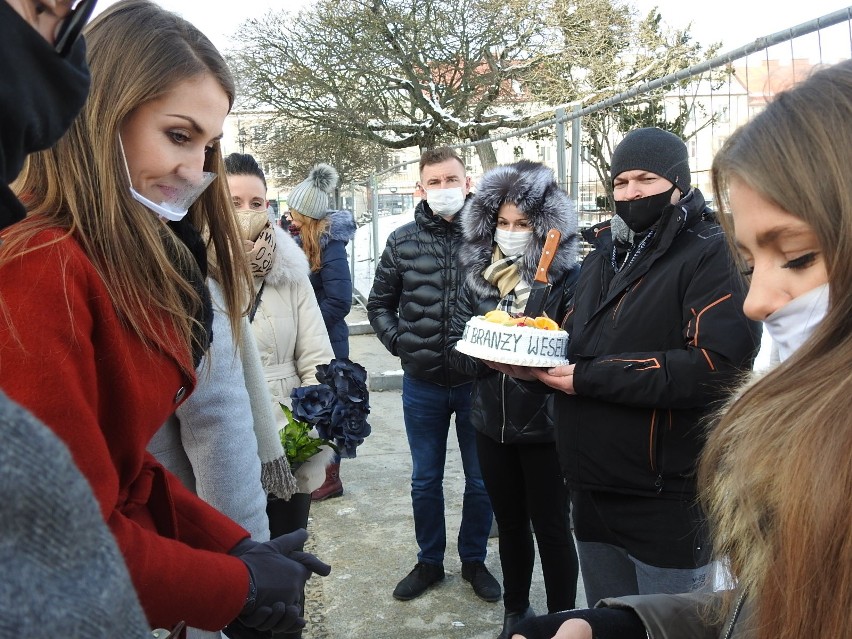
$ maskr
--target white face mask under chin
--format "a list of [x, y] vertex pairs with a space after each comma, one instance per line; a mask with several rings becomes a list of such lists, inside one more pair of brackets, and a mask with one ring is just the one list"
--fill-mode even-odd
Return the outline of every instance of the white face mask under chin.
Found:
[[827, 283], [813, 289], [795, 298], [766, 318], [764, 324], [775, 345], [778, 349], [780, 361], [786, 360], [810, 337], [813, 331], [826, 315], [829, 301], [829, 288]]
[[426, 189], [426, 199], [431, 210], [436, 214], [449, 220], [464, 207], [465, 198], [462, 187], [456, 187], [445, 189]]
[[129, 167], [121, 138], [119, 136], [119, 142], [130, 184], [130, 193], [133, 198], [160, 217], [169, 221], [180, 221], [185, 217], [190, 207], [217, 176], [215, 173], [201, 171], [193, 181], [175, 175], [171, 177], [169, 185], [173, 192], [159, 203], [154, 202], [140, 193], [133, 187]]
[[521, 254], [524, 250], [529, 242], [531, 235], [531, 231], [511, 231], [500, 229], [496, 229], [494, 239], [502, 252], [506, 256], [513, 256]]

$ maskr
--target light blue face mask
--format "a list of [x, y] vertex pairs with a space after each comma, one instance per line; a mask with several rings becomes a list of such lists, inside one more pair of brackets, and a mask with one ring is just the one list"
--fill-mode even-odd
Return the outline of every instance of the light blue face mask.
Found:
[[175, 175], [171, 176], [169, 187], [171, 192], [159, 203], [153, 201], [141, 194], [133, 187], [128, 164], [121, 137], [119, 135], [119, 142], [130, 185], [130, 192], [132, 197], [154, 213], [160, 218], [170, 221], [179, 221], [185, 217], [189, 208], [212, 182], [218, 176], [214, 173], [202, 171], [195, 178], [191, 180]]
[[795, 298], [765, 318], [764, 324], [769, 334], [778, 348], [780, 361], [784, 361], [794, 353], [811, 335], [817, 326], [824, 318], [827, 313], [829, 304], [829, 287], [827, 283], [815, 288]]

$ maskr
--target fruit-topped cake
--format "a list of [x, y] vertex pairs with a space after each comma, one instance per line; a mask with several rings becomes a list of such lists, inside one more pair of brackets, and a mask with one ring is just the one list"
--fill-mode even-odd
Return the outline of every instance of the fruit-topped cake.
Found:
[[514, 315], [500, 309], [490, 311], [483, 316], [472, 317], [466, 324], [463, 335], [456, 347], [461, 352], [480, 359], [523, 366], [540, 367], [551, 367], [567, 364], [568, 333], [560, 329], [556, 322], [545, 316], [532, 318], [521, 314]]

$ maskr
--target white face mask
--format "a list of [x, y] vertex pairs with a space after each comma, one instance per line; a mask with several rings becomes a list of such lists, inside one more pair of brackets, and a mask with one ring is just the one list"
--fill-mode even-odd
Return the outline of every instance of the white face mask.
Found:
[[784, 361], [810, 337], [813, 331], [826, 315], [828, 309], [829, 295], [829, 288], [827, 283], [811, 290], [795, 298], [782, 307], [771, 314], [764, 320], [764, 324], [774, 343], [778, 348], [780, 360]]
[[202, 171], [191, 180], [176, 175], [170, 176], [169, 181], [170, 193], [164, 195], [164, 199], [159, 203], [152, 201], [140, 193], [133, 187], [129, 169], [123, 145], [119, 136], [120, 145], [130, 184], [130, 192], [132, 197], [160, 217], [170, 221], [179, 221], [185, 217], [190, 207], [217, 176], [215, 173]]
[[494, 239], [505, 256], [513, 256], [521, 254], [526, 247], [532, 235], [531, 231], [510, 231], [502, 229], [496, 229]]
[[451, 219], [455, 214], [459, 212], [464, 205], [465, 199], [462, 187], [444, 189], [426, 189], [426, 199], [432, 211], [436, 214], [446, 219]]

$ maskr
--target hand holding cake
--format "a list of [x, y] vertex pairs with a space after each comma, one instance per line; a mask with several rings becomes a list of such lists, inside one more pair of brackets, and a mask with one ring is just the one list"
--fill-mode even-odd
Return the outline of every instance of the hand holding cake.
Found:
[[574, 387], [574, 364], [567, 364], [547, 369], [533, 368], [527, 369], [532, 377], [553, 388], [570, 395], [576, 394]]

